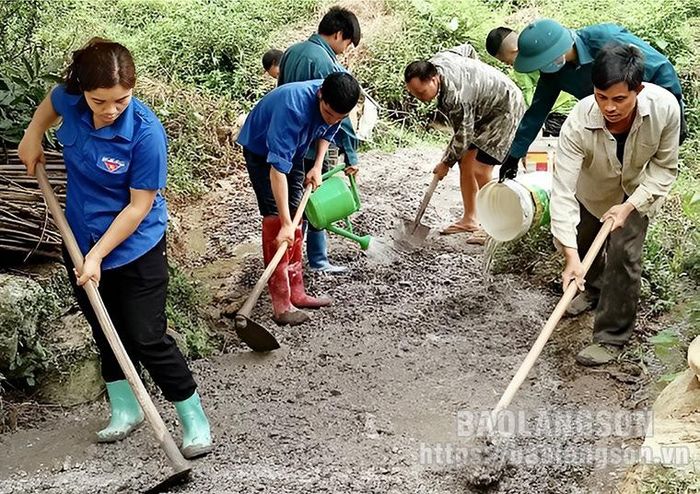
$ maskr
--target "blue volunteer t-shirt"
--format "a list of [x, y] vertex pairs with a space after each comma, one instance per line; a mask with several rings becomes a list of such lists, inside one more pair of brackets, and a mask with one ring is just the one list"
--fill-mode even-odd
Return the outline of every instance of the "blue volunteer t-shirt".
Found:
[[66, 93], [65, 85], [57, 85], [51, 93], [51, 102], [55, 111], [63, 118], [56, 135], [62, 146], [67, 173], [66, 216], [83, 255], [87, 254], [95, 243], [102, 237], [116, 217], [130, 203], [130, 189], [147, 190], [158, 190], [152, 208], [133, 234], [125, 240], [103, 259], [101, 266], [103, 270], [120, 267], [137, 259], [154, 247], [165, 234], [167, 223], [167, 203], [159, 190], [166, 186], [167, 164], [167, 140], [164, 128], [153, 112], [142, 102], [133, 96], [128, 106], [113, 124], [98, 129], [94, 128], [93, 115], [82, 94], [76, 95]]
[[266, 157], [267, 162], [281, 173], [288, 174], [294, 165], [303, 166], [303, 159], [307, 149], [320, 138], [332, 142], [340, 124], [330, 126], [324, 121], [319, 108], [318, 92], [323, 83], [323, 79], [285, 84], [271, 91], [260, 100], [248, 116], [236, 142], [251, 152]]

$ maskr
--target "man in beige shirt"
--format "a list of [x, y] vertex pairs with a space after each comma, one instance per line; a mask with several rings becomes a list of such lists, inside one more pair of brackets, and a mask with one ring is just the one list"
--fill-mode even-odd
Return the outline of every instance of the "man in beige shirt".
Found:
[[564, 252], [567, 263], [561, 277], [565, 289], [573, 281], [583, 290], [584, 284], [581, 260], [605, 220], [614, 219], [613, 229], [606, 244], [588, 272], [586, 290], [575, 299], [568, 311], [574, 315], [594, 306], [596, 310], [593, 331], [594, 343], [583, 349], [576, 358], [579, 363], [590, 366], [604, 364], [614, 359], [631, 336], [635, 321], [640, 293], [642, 250], [649, 220], [668, 194], [677, 175], [680, 122], [680, 109], [676, 99], [669, 91], [650, 83], [642, 83], [644, 72], [643, 54], [632, 45], [607, 45], [597, 56], [592, 67], [594, 94], [583, 99], [575, 106], [564, 125], [560, 137], [550, 207], [552, 232], [557, 244]]

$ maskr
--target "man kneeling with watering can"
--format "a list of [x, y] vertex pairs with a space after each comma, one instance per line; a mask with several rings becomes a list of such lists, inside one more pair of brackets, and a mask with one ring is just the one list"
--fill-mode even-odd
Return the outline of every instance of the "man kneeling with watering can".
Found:
[[[324, 79], [286, 84], [268, 93], [252, 110], [240, 132], [237, 142], [242, 146], [247, 168], [263, 220], [262, 240], [265, 265], [270, 263], [279, 245], [286, 242], [290, 247], [277, 266], [268, 282], [273, 308], [273, 320], [280, 325], [296, 325], [309, 321], [309, 315], [297, 308], [318, 308], [330, 305], [332, 301], [327, 297], [314, 298], [305, 293], [302, 264], [302, 227], [293, 228], [292, 216], [300, 203], [305, 183], [317, 188], [321, 183], [321, 171], [324, 157], [340, 123], [354, 107], [359, 99], [360, 89], [356, 80], [348, 73], [334, 73]], [[312, 144], [317, 150], [315, 165], [309, 172], [305, 172], [303, 157]]]
[[593, 331], [593, 344], [583, 349], [575, 358], [581, 365], [591, 366], [605, 364], [616, 358], [621, 348], [630, 338], [635, 322], [640, 291], [642, 251], [649, 219], [659, 209], [677, 176], [680, 126], [680, 107], [676, 98], [671, 92], [651, 83], [642, 83], [644, 75], [644, 57], [639, 49], [631, 45], [612, 44], [604, 47], [595, 58], [592, 68], [593, 95], [581, 100], [573, 109], [562, 129], [555, 167], [550, 207], [552, 232], [556, 243], [564, 252], [567, 263], [561, 277], [565, 289], [572, 281], [584, 290], [581, 257], [588, 249], [604, 221], [612, 218], [613, 224], [604, 252], [598, 255], [587, 275], [588, 289], [579, 295], [572, 305], [585, 296], [592, 301], [596, 309]]

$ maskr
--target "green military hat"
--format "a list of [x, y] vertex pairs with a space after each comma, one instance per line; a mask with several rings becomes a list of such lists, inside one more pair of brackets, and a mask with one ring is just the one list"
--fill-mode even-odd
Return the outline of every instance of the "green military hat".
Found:
[[573, 33], [553, 19], [540, 19], [531, 23], [523, 29], [518, 38], [518, 54], [514, 63], [515, 70], [522, 73], [532, 72], [546, 66], [569, 51], [574, 43]]

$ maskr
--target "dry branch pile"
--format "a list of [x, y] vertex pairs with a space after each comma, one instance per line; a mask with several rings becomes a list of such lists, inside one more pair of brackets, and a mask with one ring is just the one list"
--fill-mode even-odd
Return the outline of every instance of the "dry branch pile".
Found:
[[[56, 258], [60, 256], [60, 235], [47, 209], [35, 178], [27, 175], [25, 167], [19, 159], [16, 150], [0, 150], [0, 253], [10, 253], [15, 255], [23, 255], [25, 261], [32, 256], [39, 256]], [[45, 152], [47, 175], [62, 205], [65, 205], [66, 173], [61, 153], [55, 152]]]

